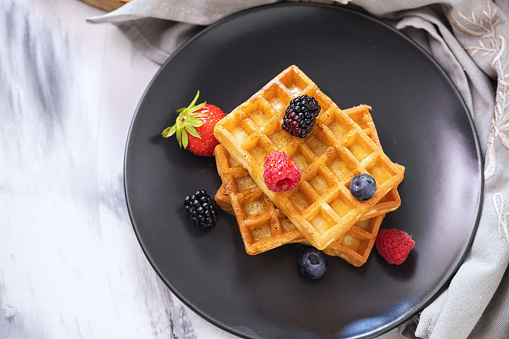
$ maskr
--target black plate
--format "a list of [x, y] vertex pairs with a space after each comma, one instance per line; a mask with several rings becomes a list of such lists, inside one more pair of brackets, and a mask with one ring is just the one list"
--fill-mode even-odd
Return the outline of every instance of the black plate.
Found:
[[[285, 4], [258, 8], [233, 16], [206, 30], [190, 41], [167, 61], [155, 77], [141, 100], [130, 131], [125, 160], [125, 188], [132, 222], [142, 247], [157, 272], [173, 292], [187, 305], [210, 322], [239, 336], [281, 338], [349, 337], [378, 335], [403, 322], [427, 305], [446, 285], [465, 257], [477, 225], [482, 193], [482, 177], [479, 145], [469, 114], [455, 87], [436, 63], [413, 42], [393, 29], [365, 15], [332, 6], [304, 4]], [[282, 70], [295, 63], [327, 94], [343, 109], [366, 102], [374, 108], [372, 112], [384, 149], [391, 159], [406, 166], [405, 178], [399, 189], [403, 206], [386, 217], [381, 227], [403, 229], [413, 235], [417, 246], [402, 266], [389, 265], [374, 251], [363, 268], [352, 267], [339, 258], [328, 257], [329, 269], [322, 281], [312, 283], [299, 278], [296, 269], [296, 259], [301, 249], [298, 245], [290, 245], [253, 257], [246, 255], [234, 218], [221, 211], [217, 228], [205, 233], [195, 229], [186, 220], [182, 206], [182, 198], [198, 189], [206, 189], [214, 195], [220, 183], [213, 158], [200, 158], [178, 148], [176, 140], [163, 139], [159, 134], [167, 126], [174, 123], [176, 109], [188, 105], [199, 88], [203, 98], [228, 112], [248, 98]]]

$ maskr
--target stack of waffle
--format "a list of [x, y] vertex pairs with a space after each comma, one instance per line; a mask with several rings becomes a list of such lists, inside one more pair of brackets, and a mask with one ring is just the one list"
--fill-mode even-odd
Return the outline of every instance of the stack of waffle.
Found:
[[[360, 266], [365, 263], [372, 249], [381, 223], [385, 214], [398, 208], [402, 202], [396, 189], [404, 177], [404, 168], [392, 162], [382, 150], [374, 124], [367, 105], [342, 110], [328, 97], [296, 66], [290, 66], [277, 76], [245, 102], [236, 108], [216, 125], [214, 133], [221, 144], [216, 147], [215, 154], [218, 172], [223, 182], [215, 197], [218, 204], [225, 210], [235, 215], [247, 253], [251, 255], [258, 254], [287, 243], [302, 243], [311, 245], [327, 254], [341, 257], [354, 266]], [[263, 177], [264, 158], [271, 152], [278, 150], [291, 156], [301, 169], [301, 179], [297, 188], [288, 192], [273, 192], [266, 187]], [[319, 103], [321, 110], [311, 132], [304, 138], [298, 138], [282, 130], [281, 123], [290, 100], [304, 94], [314, 97]], [[353, 177], [361, 173], [368, 173], [377, 181], [377, 191], [369, 201], [357, 201], [350, 193], [349, 184]]]

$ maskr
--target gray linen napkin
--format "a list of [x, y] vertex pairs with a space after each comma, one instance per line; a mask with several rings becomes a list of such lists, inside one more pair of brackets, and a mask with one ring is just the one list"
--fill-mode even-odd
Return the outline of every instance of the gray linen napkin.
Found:
[[[481, 219], [471, 250], [446, 290], [417, 317], [382, 337], [463, 338], [504, 338], [509, 332], [509, 324], [505, 318], [509, 308], [509, 273], [505, 273], [509, 262], [509, 172], [506, 168], [509, 164], [509, 45], [509, 0], [494, 1], [488, 0], [473, 1], [465, 0], [396, 0], [386, 1], [352, 0], [351, 3], [379, 17], [411, 37], [432, 54], [437, 61], [446, 71], [458, 88], [471, 112], [478, 132], [485, 162], [485, 187]], [[205, 26], [240, 10], [277, 1], [273, 0], [188, 0], [134, 0], [115, 11], [102, 16], [89, 18], [92, 23], [114, 22], [148, 58], [160, 64], [185, 41]], [[320, 1], [321, 2], [348, 3], [344, 1]]]
[[89, 18], [88, 21], [94, 23], [103, 23], [108, 22], [116, 24], [130, 39], [135, 47], [142, 51], [148, 58], [160, 65], [185, 41], [205, 27], [227, 16], [245, 9], [261, 5], [277, 2], [277, 0], [251, 0], [247, 1], [237, 0], [216, 0], [212, 1], [200, 0], [134, 0], [114, 11], [102, 16]]

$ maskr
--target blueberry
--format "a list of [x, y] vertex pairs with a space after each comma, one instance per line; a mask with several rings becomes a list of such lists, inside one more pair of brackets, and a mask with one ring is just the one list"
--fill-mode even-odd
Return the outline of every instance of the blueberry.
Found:
[[318, 250], [314, 248], [310, 248], [303, 253], [298, 259], [297, 263], [298, 271], [305, 277], [311, 279], [319, 279], [324, 275], [327, 270], [327, 263], [323, 254]]
[[376, 191], [376, 181], [370, 175], [366, 174], [359, 174], [353, 178], [350, 184], [350, 192], [357, 200], [364, 201], [368, 200], [373, 197]]

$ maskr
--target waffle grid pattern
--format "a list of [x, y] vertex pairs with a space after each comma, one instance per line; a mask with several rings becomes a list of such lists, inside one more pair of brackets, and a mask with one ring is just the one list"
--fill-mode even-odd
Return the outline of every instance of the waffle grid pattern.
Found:
[[245, 246], [246, 252], [251, 255], [258, 254], [285, 244], [296, 242], [304, 240], [303, 235], [290, 221], [269, 199], [255, 183], [247, 171], [235, 162], [228, 152], [222, 145], [217, 145], [214, 151], [218, 171], [223, 183], [215, 197], [217, 203], [224, 209], [234, 214]]
[[[289, 243], [300, 243], [310, 245], [302, 234], [289, 220], [284, 214], [279, 211], [258, 187], [248, 183], [250, 178], [246, 170], [242, 169], [229, 155], [227, 151], [222, 145], [218, 145], [215, 150], [216, 163], [223, 183], [218, 190], [215, 196], [216, 203], [224, 210], [235, 215], [247, 254], [255, 255]], [[373, 247], [380, 226], [385, 214], [379, 215], [358, 221], [350, 228], [343, 238], [333, 243], [322, 251], [328, 255], [340, 257], [349, 263], [358, 267], [363, 265], [367, 260]]]
[[[248, 170], [254, 181], [284, 214], [290, 217], [292, 221], [312, 245], [321, 250], [339, 239], [379, 201], [390, 191], [397, 187], [403, 178], [402, 168], [393, 163], [359, 125], [340, 109], [301, 71], [295, 66], [290, 66], [249, 99], [234, 110], [216, 125], [215, 136], [227, 149], [235, 161]], [[265, 185], [263, 179], [263, 160], [273, 150], [280, 150], [291, 156], [301, 169], [302, 173], [298, 188], [289, 192], [271, 192]], [[291, 99], [304, 94], [312, 96], [320, 103], [321, 111], [311, 133], [304, 140], [290, 135], [281, 129], [281, 122], [286, 108]], [[351, 196], [348, 186], [352, 178], [359, 173], [369, 173], [377, 181], [377, 192], [373, 198], [365, 202], [358, 201]]]

